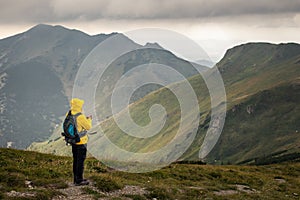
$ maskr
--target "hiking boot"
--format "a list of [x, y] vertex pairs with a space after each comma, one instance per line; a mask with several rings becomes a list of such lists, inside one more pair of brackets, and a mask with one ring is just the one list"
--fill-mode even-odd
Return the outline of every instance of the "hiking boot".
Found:
[[75, 186], [79, 186], [88, 185], [89, 183], [89, 181], [85, 179], [85, 180], [82, 181], [78, 183], [75, 183]]
[[[86, 179], [82, 179], [82, 181], [89, 181]], [[73, 183], [75, 186], [76, 182], [75, 179]]]

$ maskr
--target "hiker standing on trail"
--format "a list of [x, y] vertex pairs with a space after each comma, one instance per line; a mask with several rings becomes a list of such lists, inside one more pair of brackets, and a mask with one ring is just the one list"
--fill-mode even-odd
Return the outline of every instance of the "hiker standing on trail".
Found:
[[[70, 139], [65, 135], [66, 142], [72, 145], [73, 162], [73, 166], [74, 184], [77, 186], [84, 185], [88, 185], [90, 181], [83, 179], [84, 163], [86, 157], [87, 149], [88, 136], [87, 135], [87, 130], [91, 129], [92, 125], [92, 116], [87, 117], [82, 113], [82, 109], [84, 102], [82, 99], [75, 98], [70, 101], [71, 110], [68, 113], [64, 123], [64, 132], [69, 132], [65, 130], [65, 126], [69, 126], [66, 128], [70, 130], [70, 126], [73, 133], [74, 138]], [[74, 126], [71, 124], [74, 123]]]

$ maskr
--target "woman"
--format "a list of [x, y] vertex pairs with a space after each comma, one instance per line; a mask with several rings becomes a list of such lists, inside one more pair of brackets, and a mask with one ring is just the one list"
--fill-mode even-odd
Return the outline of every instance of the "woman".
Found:
[[86, 133], [92, 126], [92, 117], [87, 117], [82, 113], [82, 109], [84, 102], [83, 100], [76, 98], [75, 98], [70, 101], [71, 111], [71, 115], [75, 116], [76, 114], [76, 121], [78, 134], [80, 135], [80, 141], [72, 145], [73, 162], [73, 166], [74, 184], [77, 186], [84, 185], [88, 185], [89, 181], [85, 179], [83, 179], [84, 163], [86, 157], [88, 137]]

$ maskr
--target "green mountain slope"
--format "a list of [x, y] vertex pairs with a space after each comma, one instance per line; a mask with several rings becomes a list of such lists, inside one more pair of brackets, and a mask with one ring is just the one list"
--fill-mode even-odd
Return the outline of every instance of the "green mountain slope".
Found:
[[[299, 104], [300, 44], [286, 44], [250, 43], [235, 47], [227, 51], [223, 59], [217, 64], [224, 81], [227, 98], [227, 116], [221, 138], [211, 153], [207, 156], [206, 161], [212, 163], [238, 163], [245, 160], [271, 156], [275, 153], [282, 151], [286, 152], [282, 156], [300, 152], [299, 145], [300, 138], [299, 129]], [[136, 123], [142, 126], [147, 125], [150, 121], [148, 111], [153, 104], [162, 104], [168, 113], [165, 126], [157, 135], [146, 139], [135, 138], [122, 132], [111, 117], [100, 125], [106, 136], [117, 145], [125, 150], [142, 153], [155, 151], [167, 144], [176, 135], [180, 120], [180, 109], [177, 98], [166, 88], [162, 88], [129, 105], [131, 116]], [[188, 150], [184, 153], [181, 159], [198, 160], [199, 150], [210, 122], [210, 100], [208, 91], [202, 78], [198, 75], [188, 79], [197, 95], [201, 112], [199, 128], [195, 139]], [[98, 148], [102, 152], [108, 151], [104, 144]], [[180, 82], [169, 86], [176, 88]], [[158, 123], [160, 119], [153, 118]], [[40, 145], [41, 152], [44, 146]], [[208, 70], [207, 74], [212, 73]]]
[[[270, 109], [275, 109], [273, 118], [278, 120], [269, 120], [267, 117], [270, 111], [266, 109], [261, 111], [260, 116], [249, 115], [256, 119], [254, 122], [247, 118], [237, 117], [234, 123], [230, 124], [231, 117], [230, 112], [222, 134], [223, 141], [226, 137], [226, 145], [216, 146], [216, 150], [219, 154], [222, 152], [231, 152], [221, 156], [223, 160], [230, 159], [230, 162], [237, 162], [250, 157], [261, 156], [277, 151], [280, 146], [282, 149], [295, 147], [299, 141], [299, 134], [294, 135], [292, 139], [284, 145], [280, 138], [284, 134], [294, 133], [299, 129], [298, 125], [299, 115], [297, 111], [299, 103], [299, 93], [298, 86], [292, 86], [298, 84], [297, 80], [300, 74], [300, 70], [298, 61], [300, 58], [300, 45], [292, 44], [279, 45], [265, 44], [248, 44], [236, 47], [228, 52], [218, 65], [224, 79], [227, 96], [228, 110], [238, 107], [242, 102], [251, 109], [256, 109], [254, 105], [248, 102], [255, 102], [262, 91], [274, 88], [270, 93], [280, 99], [281, 103], [273, 102], [273, 104], [268, 103]], [[121, 148], [131, 151], [139, 149], [139, 152], [146, 152], [161, 148], [169, 142], [176, 133], [180, 119], [180, 110], [175, 97], [166, 89], [162, 89], [145, 97], [144, 99], [130, 106], [131, 111], [131, 115], [137, 124], [142, 125], [149, 123], [148, 111], [151, 105], [157, 103], [163, 105], [169, 114], [164, 129], [157, 135], [148, 139], [137, 139], [127, 135], [118, 128], [113, 119], [108, 120], [102, 123], [101, 126], [107, 137]], [[201, 112], [203, 117], [201, 123], [199, 131], [194, 142], [184, 156], [183, 159], [197, 159], [199, 149], [210, 120], [204, 120], [206, 115], [209, 119], [209, 104], [208, 94], [203, 81], [199, 75], [190, 79], [199, 99]], [[213, 161], [221, 158], [216, 154], [212, 154], [207, 157], [208, 161]], [[237, 145], [231, 148], [231, 137], [236, 138], [235, 142]], [[264, 143], [271, 140], [273, 148], [268, 148]], [[278, 126], [280, 121], [280, 129], [275, 130], [279, 132], [274, 134], [274, 125]], [[254, 141], [246, 147], [242, 145], [249, 143], [248, 140]], [[280, 84], [284, 83], [288, 85], [277, 88]], [[291, 107], [294, 108], [292, 113], [287, 113]], [[246, 126], [242, 130], [239, 129], [240, 125]], [[288, 102], [287, 96], [294, 101]], [[262, 120], [267, 122], [265, 125], [261, 124]], [[230, 128], [234, 127], [236, 131], [234, 133]], [[240, 65], [245, 62], [246, 67]], [[279, 118], [286, 117], [285, 121]], [[254, 128], [260, 129], [255, 132]], [[233, 59], [233, 55], [238, 58]]]
[[278, 86], [271, 89], [262, 91], [248, 97], [240, 103], [235, 105], [227, 113], [225, 127], [221, 136], [213, 151], [210, 154], [207, 159], [211, 162], [224, 163], [237, 163], [250, 158], [267, 157], [274, 153], [287, 150], [298, 152], [300, 158], [300, 135], [299, 131], [300, 107], [300, 82], [298, 81]]
[[72, 159], [69, 157], [63, 157], [40, 153], [0, 148], [0, 198], [9, 200], [14, 199], [97, 199], [101, 198], [110, 199], [177, 199], [181, 200], [192, 199], [283, 199], [289, 200], [299, 198], [300, 172], [299, 173], [300, 162], [294, 162], [265, 166], [216, 166], [184, 164], [173, 164], [168, 167], [156, 171], [145, 173], [127, 173], [112, 170], [106, 167], [99, 161], [92, 158], [88, 158], [85, 163], [85, 177], [92, 181], [89, 186], [76, 187], [72, 185]]
[[[132, 51], [121, 56], [110, 64], [107, 69], [103, 74], [98, 84], [96, 94], [96, 109], [98, 116], [97, 116], [99, 120], [104, 120], [112, 115], [111, 106], [111, 97], [117, 83], [123, 75], [131, 70], [136, 70], [135, 74], [139, 72], [135, 67], [149, 64], [149, 67], [147, 73], [142, 73], [144, 78], [151, 77], [155, 80], [170, 80], [167, 74], [163, 73], [158, 70], [149, 70], [156, 66], [163, 67], [159, 65], [162, 65], [168, 66], [174, 69], [182, 75], [183, 77], [188, 78], [194, 75], [199, 73], [197, 70], [204, 72], [209, 68], [203, 66], [191, 63], [185, 60], [181, 59], [177, 57], [172, 53], [163, 49], [155, 48], [156, 49], [148, 48], [147, 46], [138, 50]], [[153, 91], [157, 90], [162, 87], [161, 85], [152, 83], [143, 86], [137, 89], [133, 94], [130, 100], [130, 103], [137, 101]], [[134, 74], [131, 74], [124, 77], [126, 85], [122, 86], [125, 87], [131, 85], [137, 85], [138, 81], [134, 78]], [[182, 77], [176, 76], [172, 82], [182, 80]], [[122, 109], [118, 109], [119, 112]]]
[[222, 74], [227, 93], [227, 98], [229, 103], [238, 101], [247, 95], [251, 95], [259, 91], [279, 85], [279, 84], [291, 81], [299, 77], [300, 51], [299, 44], [292, 43], [275, 45], [276, 44], [260, 43], [257, 44], [253, 43], [249, 43], [249, 44], [238, 46], [232, 49], [228, 50], [224, 57], [217, 65]]
[[[300, 136], [296, 134], [292, 136], [295, 140], [286, 140], [280, 141], [280, 135], [293, 133], [300, 129], [298, 122], [300, 118], [298, 110], [299, 108], [299, 90], [297, 85], [299, 85], [300, 65], [300, 44], [281, 44], [277, 45], [264, 43], [250, 43], [244, 45], [238, 46], [228, 50], [223, 59], [217, 65], [222, 75], [226, 90], [228, 110], [224, 128], [219, 142], [215, 147], [214, 151], [207, 157], [207, 161], [212, 162], [223, 163], [230, 162], [235, 163], [252, 158], [266, 156], [284, 149], [298, 152], [297, 143]], [[208, 126], [209, 118], [208, 122], [201, 125], [198, 136], [191, 148], [183, 157], [196, 160], [198, 156], [197, 148], [202, 144], [202, 134], [206, 133], [205, 127]], [[263, 96], [266, 98], [276, 98], [281, 100], [281, 104], [271, 100], [267, 103], [267, 99], [262, 100], [261, 95], [269, 92], [271, 97]], [[259, 113], [255, 113], [255, 103], [250, 102], [258, 102], [257, 104], [268, 104], [268, 108], [261, 109]], [[238, 110], [238, 109], [242, 104], [244, 109]], [[280, 128], [273, 129], [280, 123]], [[248, 115], [247, 110], [254, 112]], [[238, 111], [233, 115], [232, 110]], [[274, 116], [270, 118], [270, 111]], [[230, 146], [233, 141], [235, 146]], [[246, 119], [244, 115], [251, 117]], [[293, 106], [293, 110], [288, 109]]]
[[[282, 44], [278, 45], [270, 44], [255, 44], [251, 43], [236, 47], [228, 51], [223, 59], [217, 64], [222, 74], [226, 90], [228, 110], [224, 128], [219, 142], [211, 153], [207, 158], [209, 162], [225, 163], [230, 162], [234, 163], [251, 158], [267, 156], [278, 151], [294, 149], [299, 153], [299, 134], [296, 134], [300, 127], [298, 122], [300, 118], [298, 110], [300, 99], [299, 95], [300, 57], [300, 46], [297, 44]], [[209, 124], [203, 124], [200, 129], [198, 137], [190, 149], [185, 155], [186, 158], [191, 158], [196, 159], [198, 155], [196, 148], [201, 145], [201, 134], [206, 132], [205, 127]]]

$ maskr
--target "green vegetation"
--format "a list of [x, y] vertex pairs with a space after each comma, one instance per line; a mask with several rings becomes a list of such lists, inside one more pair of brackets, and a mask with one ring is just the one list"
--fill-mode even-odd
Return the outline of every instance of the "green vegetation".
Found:
[[96, 199], [103, 197], [105, 197], [105, 195], [101, 194], [95, 190], [88, 186], [87, 186], [85, 187], [84, 187], [81, 189], [84, 193], [85, 194], [91, 195]]
[[[300, 44], [284, 44], [250, 43], [235, 47], [229, 50], [217, 66], [220, 71], [224, 81], [227, 98], [227, 114], [224, 128], [217, 145], [204, 161], [215, 164], [233, 164], [240, 163], [259, 164], [276, 163], [299, 158], [300, 148], [300, 129], [299, 125], [300, 115]], [[168, 88], [160, 88], [129, 106], [131, 117], [139, 125], [146, 125], [150, 122], [149, 111], [152, 105], [159, 104], [163, 106], [168, 114], [164, 128], [155, 136], [144, 139], [136, 138], [124, 133], [116, 124], [113, 118], [109, 118], [101, 123], [101, 128], [109, 139], [123, 149], [134, 152], [152, 152], [166, 145], [176, 135], [180, 121], [180, 107], [178, 101]], [[189, 149], [184, 153], [181, 159], [186, 160], [198, 160], [199, 150], [210, 123], [210, 110], [211, 104], [207, 88], [201, 76], [197, 75], [190, 78], [189, 81], [194, 89], [198, 99], [200, 110], [200, 123], [196, 137]], [[50, 145], [58, 149], [57, 142], [50, 142], [49, 145], [34, 145], [36, 151], [52, 152], [50, 147], [48, 151], [42, 151]], [[169, 86], [175, 89], [180, 83], [175, 83]], [[272, 155], [278, 152], [284, 152], [277, 156]], [[160, 119], [154, 119], [154, 124], [158, 123]], [[100, 151], [106, 152], [105, 148]], [[208, 70], [207, 74], [212, 73]]]
[[120, 189], [123, 187], [123, 184], [118, 181], [117, 181], [111, 177], [107, 176], [92, 176], [91, 178], [94, 182], [95, 186], [101, 191], [105, 192], [109, 192]]
[[[293, 162], [262, 166], [217, 166], [190, 164], [173, 164], [160, 170], [146, 173], [126, 173], [109, 169], [93, 158], [88, 158], [86, 164], [85, 176], [91, 180], [93, 184], [88, 186], [80, 187], [84, 194], [90, 195], [93, 198], [107, 197], [110, 199], [123, 199], [127, 198], [139, 200], [151, 199], [155, 198], [160, 199], [206, 199], [208, 198], [217, 199], [299, 199], [300, 173], [300, 162]], [[70, 187], [76, 187], [67, 184], [72, 181], [72, 175], [71, 170], [72, 162], [71, 158], [31, 152], [9, 149], [0, 149], [0, 197], [3, 199], [20, 199], [21, 196], [10, 196], [13, 192], [24, 195], [21, 199], [50, 199], [57, 195], [62, 195], [61, 190]], [[126, 186], [134, 186], [139, 188], [143, 188], [146, 192], [140, 194], [121, 192], [117, 195], [113, 195], [115, 191], [125, 190]], [[32, 188], [26, 185], [25, 181], [31, 181]]]
[[[214, 149], [209, 156], [208, 161], [212, 162], [216, 159], [218, 164], [225, 163], [237, 163], [249, 159], [255, 161], [255, 164], [267, 164], [275, 162], [284, 161], [289, 157], [290, 160], [300, 158], [300, 135], [298, 132], [299, 128], [300, 110], [300, 84], [293, 82], [260, 92], [246, 99], [241, 103], [235, 105], [232, 109], [228, 111], [224, 128], [223, 133]], [[281, 159], [271, 154], [280, 152]], [[290, 157], [286, 156], [291, 153]], [[258, 158], [263, 157], [263, 159]]]
[[[222, 75], [226, 89], [228, 111], [224, 128], [219, 142], [208, 156], [206, 162], [219, 164], [230, 163], [237, 163], [251, 158], [264, 157], [279, 151], [286, 150], [300, 152], [300, 136], [299, 132], [300, 106], [300, 84], [299, 80], [300, 72], [299, 62], [300, 58], [300, 46], [296, 44], [285, 44], [277, 45], [261, 43], [257, 44], [250, 43], [236, 47], [228, 51], [225, 56], [217, 65]], [[149, 152], [157, 150], [164, 146], [174, 137], [177, 132], [180, 120], [180, 109], [177, 98], [166, 88], [161, 88], [129, 106], [131, 117], [138, 125], [145, 125], [150, 122], [148, 111], [152, 105], [157, 104], [163, 105], [168, 114], [165, 126], [158, 135], [145, 139], [133, 138], [119, 129], [112, 117], [100, 124], [102, 129], [110, 140], [123, 149], [134, 152]], [[197, 160], [201, 144], [210, 122], [210, 103], [209, 94], [202, 77], [198, 75], [189, 79], [197, 95], [201, 114], [199, 129], [194, 142], [181, 159]], [[169, 87], [175, 88], [181, 83], [176, 83]], [[212, 73], [208, 70], [207, 74]]]
[[[64, 158], [54, 157], [50, 155], [9, 149], [0, 149], [0, 187], [1, 195], [10, 199], [15, 199], [13, 198], [9, 198], [4, 194], [11, 191], [25, 192], [34, 194], [35, 199], [48, 199], [60, 193], [56, 189], [66, 188], [67, 186], [65, 179], [71, 172], [67, 166], [71, 165], [72, 162], [70, 158]], [[34, 199], [31, 197], [27, 199]]]

